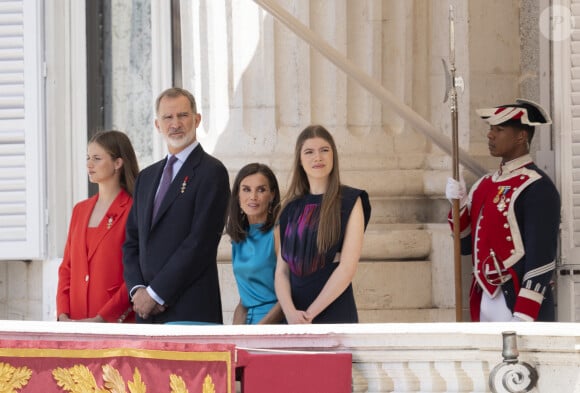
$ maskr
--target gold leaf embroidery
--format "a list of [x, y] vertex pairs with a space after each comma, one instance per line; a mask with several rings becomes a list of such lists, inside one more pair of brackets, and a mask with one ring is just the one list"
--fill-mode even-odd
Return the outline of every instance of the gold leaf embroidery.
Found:
[[185, 383], [181, 377], [171, 373], [170, 377], [170, 381], [171, 393], [187, 393], [189, 392], [187, 388]]
[[112, 393], [126, 393], [125, 387], [125, 383], [122, 376], [120, 375], [119, 371], [110, 365], [107, 364], [102, 366], [103, 373], [104, 387], [108, 389]]
[[208, 374], [205, 378], [204, 380], [202, 392], [205, 393], [215, 393], [215, 386], [212, 379], [210, 375]]
[[94, 376], [90, 370], [86, 366], [82, 365], [73, 366], [73, 377], [78, 386], [83, 387], [83, 392], [94, 391], [98, 389]]
[[[97, 385], [93, 374], [86, 366], [80, 365], [76, 365], [70, 368], [57, 368], [53, 370], [52, 374], [58, 385], [62, 389], [71, 393], [126, 393], [124, 380], [118, 370], [109, 365], [102, 365], [104, 385], [101, 389]], [[130, 393], [146, 393], [146, 386], [142, 380], [139, 370], [136, 367], [133, 374], [133, 381], [127, 381]], [[16, 369], [8, 365], [0, 363], [0, 393], [18, 393], [14, 390], [6, 390], [3, 386], [4, 381], [12, 377]], [[185, 382], [181, 376], [170, 374], [170, 383], [171, 393], [189, 393]], [[216, 393], [214, 384], [211, 377], [208, 373], [203, 381], [202, 393]], [[26, 384], [32, 372], [24, 367], [19, 369], [16, 377], [17, 381], [26, 378]]]
[[130, 393], [146, 393], [146, 387], [141, 378], [141, 374], [137, 368], [136, 367], [133, 376], [133, 381], [128, 381], [128, 385]]
[[75, 387], [75, 382], [71, 374], [67, 369], [62, 368], [58, 368], [52, 371], [53, 378], [56, 380], [58, 386], [68, 391], [74, 391]]
[[7, 363], [0, 362], [0, 392], [12, 393], [16, 393], [18, 391], [15, 389], [20, 389], [28, 384], [30, 377], [31, 379], [32, 372], [29, 368], [25, 367], [14, 367]]
[[99, 389], [92, 373], [86, 366], [80, 365], [76, 365], [68, 369], [60, 368], [53, 370], [53, 376], [56, 381], [58, 386], [72, 393], [82, 393], [103, 392], [103, 390]]

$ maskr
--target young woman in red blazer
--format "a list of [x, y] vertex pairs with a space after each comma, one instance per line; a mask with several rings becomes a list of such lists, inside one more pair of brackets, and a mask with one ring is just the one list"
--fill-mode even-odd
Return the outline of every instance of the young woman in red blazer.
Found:
[[129, 138], [121, 131], [105, 131], [97, 134], [88, 142], [87, 167], [89, 181], [98, 184], [98, 193], [92, 197], [77, 203], [73, 210], [62, 262], [60, 266], [57, 296], [57, 315], [59, 321], [116, 322], [125, 322], [134, 321], [134, 316], [123, 277], [122, 246], [125, 239], [125, 225], [132, 203], [132, 195], [135, 179], [138, 173], [137, 159]]

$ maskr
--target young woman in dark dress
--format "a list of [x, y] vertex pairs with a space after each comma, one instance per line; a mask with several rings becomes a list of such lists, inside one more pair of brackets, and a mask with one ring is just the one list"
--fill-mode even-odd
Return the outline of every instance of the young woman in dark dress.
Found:
[[361, 254], [364, 233], [370, 217], [369, 195], [364, 191], [340, 184], [337, 148], [331, 135], [323, 126], [313, 125], [303, 130], [297, 139], [292, 177], [283, 205], [275, 235], [280, 240], [275, 278], [276, 293], [288, 323], [358, 323], [358, 316], [352, 288], [352, 282]]

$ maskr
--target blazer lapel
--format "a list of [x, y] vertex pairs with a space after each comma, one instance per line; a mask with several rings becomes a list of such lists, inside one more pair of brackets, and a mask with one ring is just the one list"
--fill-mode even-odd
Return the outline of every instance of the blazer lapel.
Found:
[[91, 247], [87, 253], [89, 261], [101, 242], [120, 221], [126, 209], [127, 204], [131, 198], [126, 191], [122, 189], [113, 202], [112, 202], [96, 232], [96, 238], [90, 243]]
[[[202, 158], [205, 153], [200, 144], [190, 154], [173, 180], [160, 206], [156, 217], [153, 217], [154, 222], [152, 224], [152, 228], [177, 198], [181, 195], [182, 188], [186, 190], [188, 185], [193, 179], [195, 171], [194, 170], [199, 164]], [[153, 203], [152, 201], [149, 214], [152, 215], [152, 209]], [[156, 192], [157, 187], [155, 189]]]

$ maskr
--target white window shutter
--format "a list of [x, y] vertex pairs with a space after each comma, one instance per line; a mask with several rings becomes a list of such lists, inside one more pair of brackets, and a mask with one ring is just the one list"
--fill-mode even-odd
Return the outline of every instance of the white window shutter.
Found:
[[[559, 170], [557, 174], [562, 204], [561, 247], [561, 263], [558, 267], [557, 282], [557, 320], [561, 322], [580, 322], [580, 0], [554, 0], [550, 22], [550, 31], [556, 34], [551, 42], [553, 50], [552, 59], [554, 67], [553, 106], [554, 129], [557, 136], [557, 159]], [[563, 25], [555, 25], [562, 21]]]
[[[562, 52], [567, 52], [568, 61], [562, 64], [562, 69], [567, 66], [563, 75], [561, 82], [564, 87], [562, 91], [564, 95], [562, 108], [561, 139], [560, 143], [562, 154], [561, 164], [562, 168], [561, 193], [563, 205], [563, 243], [562, 248], [564, 264], [580, 264], [580, 205], [580, 31], [572, 28], [570, 38], [562, 43]], [[571, 17], [577, 21], [580, 17], [580, 2], [572, 1], [569, 5]]]
[[41, 20], [38, 2], [33, 0], [19, 0], [21, 1], [0, 2], [0, 260], [41, 259], [45, 253], [44, 182], [45, 175], [43, 171], [44, 119], [42, 110], [43, 91], [42, 87], [43, 79], [41, 63], [41, 40], [40, 32]]

